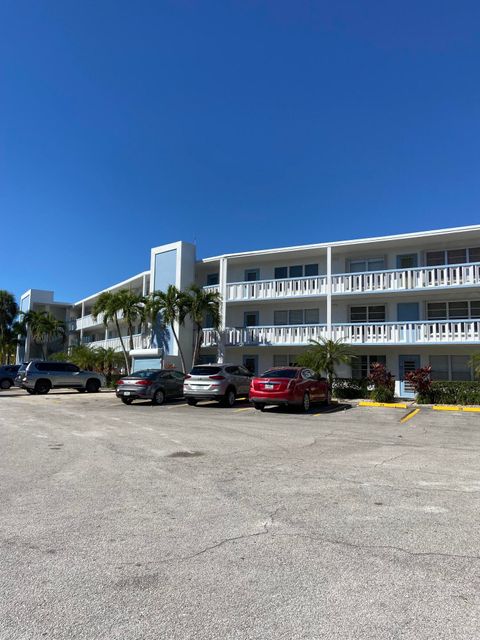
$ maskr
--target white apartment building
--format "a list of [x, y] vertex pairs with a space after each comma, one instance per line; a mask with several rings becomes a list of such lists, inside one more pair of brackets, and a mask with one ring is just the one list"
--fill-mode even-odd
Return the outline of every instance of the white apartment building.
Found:
[[[112, 286], [109, 290], [128, 288], [143, 294], [164, 289], [171, 283], [182, 289], [193, 282], [220, 292], [222, 300], [222, 325], [219, 333], [211, 328], [206, 317], [202, 353], [202, 361], [224, 360], [241, 363], [258, 372], [273, 366], [294, 363], [311, 339], [327, 338], [340, 339], [351, 345], [356, 357], [350, 366], [343, 366], [338, 373], [345, 377], [364, 377], [374, 361], [384, 362], [397, 379], [397, 395], [407, 396], [411, 393], [403, 382], [406, 371], [430, 363], [435, 379], [468, 380], [473, 378], [469, 360], [472, 353], [480, 349], [480, 225], [432, 231], [228, 254], [197, 260], [195, 246], [181, 241], [151, 249], [150, 269]], [[53, 303], [53, 293], [28, 291], [22, 298], [23, 311], [28, 297], [30, 307], [63, 309], [70, 328], [70, 344], [121, 347], [113, 326], [104, 327], [102, 317], [94, 319], [90, 312], [99, 292], [70, 305]], [[139, 325], [133, 338], [135, 367], [157, 366], [168, 361], [180, 365], [175, 343], [167, 335], [163, 344], [152, 346]], [[187, 324], [178, 330], [188, 362], [192, 351], [192, 328]], [[27, 338], [26, 353], [19, 352], [19, 359], [33, 356], [35, 347]], [[46, 294], [50, 295], [48, 302], [36, 300]]]

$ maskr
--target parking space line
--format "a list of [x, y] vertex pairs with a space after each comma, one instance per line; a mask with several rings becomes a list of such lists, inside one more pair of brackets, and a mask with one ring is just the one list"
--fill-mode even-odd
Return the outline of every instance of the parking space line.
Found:
[[420, 409], [418, 408], [412, 410], [404, 416], [401, 418], [400, 422], [403, 423], [404, 423], [411, 419], [420, 412]]
[[242, 408], [239, 408], [234, 410], [234, 412], [239, 412], [248, 411], [252, 410], [252, 407], [246, 407]]

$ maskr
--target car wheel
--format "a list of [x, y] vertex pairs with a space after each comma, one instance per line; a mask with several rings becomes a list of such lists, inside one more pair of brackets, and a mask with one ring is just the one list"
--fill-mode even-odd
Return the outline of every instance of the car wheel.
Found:
[[305, 393], [303, 397], [302, 408], [304, 412], [307, 412], [310, 408], [310, 397], [308, 393]]
[[35, 392], [40, 395], [42, 395], [47, 394], [50, 390], [51, 386], [49, 382], [41, 380], [36, 383], [35, 388]]
[[31, 395], [35, 395], [36, 393], [35, 389], [30, 389], [28, 388], [24, 390], [28, 391], [26, 392]]
[[230, 408], [234, 406], [236, 397], [235, 390], [231, 388], [232, 389], [228, 389], [222, 401], [222, 405], [227, 407]]
[[98, 392], [100, 387], [100, 383], [98, 380], [94, 379], [88, 379], [85, 388], [88, 393], [94, 393]]
[[197, 399], [193, 398], [188, 398], [187, 400], [187, 404], [191, 406], [196, 406], [198, 401]]
[[80, 393], [85, 393], [86, 391], [86, 389], [84, 388], [80, 388], [76, 390]]
[[165, 399], [165, 394], [163, 390], [159, 389], [154, 393], [152, 401], [153, 406], [154, 405], [161, 405], [164, 403]]
[[0, 382], [0, 389], [4, 390], [8, 390], [12, 385], [11, 381], [8, 379], [2, 379]]
[[263, 412], [265, 411], [265, 404], [254, 403], [254, 407], [255, 409], [260, 411]]
[[122, 397], [121, 400], [124, 404], [128, 405], [132, 404], [133, 399], [132, 398]]

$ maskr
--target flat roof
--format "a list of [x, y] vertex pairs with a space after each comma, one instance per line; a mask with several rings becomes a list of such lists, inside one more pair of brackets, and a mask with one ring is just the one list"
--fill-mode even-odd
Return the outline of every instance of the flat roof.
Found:
[[145, 275], [150, 275], [150, 270], [142, 272], [131, 277], [118, 283], [116, 283], [108, 287], [86, 297], [78, 301], [73, 303], [72, 307], [73, 306], [80, 304], [98, 296], [102, 293], [122, 286], [132, 282], [137, 279], [141, 278]]
[[274, 254], [278, 253], [317, 249], [325, 249], [328, 247], [333, 247], [352, 246], [364, 244], [405, 240], [426, 237], [438, 236], [473, 231], [480, 231], [480, 225], [471, 225], [467, 226], [449, 228], [384, 236], [372, 237], [348, 240], [292, 246], [270, 249], [234, 253], [224, 254], [199, 260], [198, 263], [206, 263], [220, 260], [222, 258], [238, 258], [243, 257]]

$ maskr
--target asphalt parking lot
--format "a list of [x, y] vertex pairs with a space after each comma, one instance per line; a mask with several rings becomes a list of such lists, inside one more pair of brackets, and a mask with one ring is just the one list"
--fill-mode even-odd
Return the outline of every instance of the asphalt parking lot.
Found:
[[211, 404], [191, 408], [181, 402], [156, 408], [146, 404], [122, 405], [112, 393], [84, 395], [64, 391], [35, 397], [15, 390], [0, 393], [0, 521], [2, 561], [0, 565], [0, 640], [73, 639], [171, 640], [318, 639], [469, 639], [480, 638], [480, 507], [480, 415], [443, 413], [423, 410], [407, 423], [401, 423], [402, 410], [339, 407], [329, 412], [314, 408], [308, 416], [274, 409], [260, 414], [245, 403], [230, 411]]

